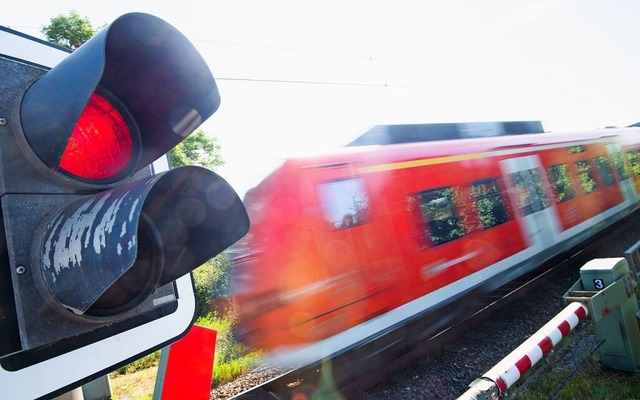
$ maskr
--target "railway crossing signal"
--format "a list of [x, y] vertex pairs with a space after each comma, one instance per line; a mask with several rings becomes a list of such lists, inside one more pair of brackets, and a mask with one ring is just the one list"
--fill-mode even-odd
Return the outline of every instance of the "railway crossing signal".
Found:
[[[170, 150], [217, 110], [220, 99], [214, 78], [200, 55], [186, 38], [166, 22], [146, 14], [124, 14], [49, 71], [0, 54], [0, 202], [2, 211], [0, 229], [0, 387], [23, 371], [102, 342], [98, 346], [104, 353], [117, 352], [108, 342], [110, 338], [146, 340], [137, 329], [148, 324], [149, 344], [137, 344], [124, 357], [140, 356], [139, 350], [150, 351], [186, 332], [194, 316], [193, 288], [181, 278], [242, 237], [248, 230], [249, 221], [242, 202], [227, 182], [208, 169], [190, 166], [156, 174], [151, 164]], [[165, 319], [182, 310], [188, 305], [177, 334], [154, 333]], [[102, 372], [126, 360], [106, 354], [94, 354], [107, 360], [87, 373]], [[56, 388], [71, 384], [77, 377], [68, 382], [60, 382]]]

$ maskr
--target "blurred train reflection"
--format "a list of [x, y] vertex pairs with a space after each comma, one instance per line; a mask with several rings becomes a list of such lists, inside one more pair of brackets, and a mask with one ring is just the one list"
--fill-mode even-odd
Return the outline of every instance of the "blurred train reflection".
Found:
[[577, 133], [543, 133], [348, 147], [324, 156], [288, 160], [244, 198], [252, 224], [249, 234], [234, 248], [236, 294], [240, 309], [241, 337], [250, 346], [275, 351], [304, 347], [334, 351], [354, 345], [418, 315], [429, 314], [474, 289], [494, 289], [594, 235], [638, 207], [640, 189], [640, 129], [629, 128]]

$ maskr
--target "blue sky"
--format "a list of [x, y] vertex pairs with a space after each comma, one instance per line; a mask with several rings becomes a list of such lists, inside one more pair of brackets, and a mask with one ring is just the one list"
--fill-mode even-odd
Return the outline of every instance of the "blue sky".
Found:
[[226, 165], [218, 171], [241, 195], [287, 157], [329, 150], [346, 143], [375, 124], [513, 120], [542, 120], [548, 130], [596, 129], [611, 125], [623, 126], [640, 121], [640, 57], [635, 49], [640, 38], [640, 27], [634, 19], [640, 12], [640, 2], [629, 0], [602, 1], [588, 0], [413, 1], [339, 0], [314, 1], [286, 0], [250, 0], [164, 2], [147, 0], [111, 1], [38, 0], [29, 2], [11, 2], [0, 15], [0, 24], [37, 36], [52, 16], [75, 9], [98, 27], [127, 12], [142, 11], [161, 17], [181, 30], [201, 51], [218, 82], [223, 105], [201, 128], [220, 140]]

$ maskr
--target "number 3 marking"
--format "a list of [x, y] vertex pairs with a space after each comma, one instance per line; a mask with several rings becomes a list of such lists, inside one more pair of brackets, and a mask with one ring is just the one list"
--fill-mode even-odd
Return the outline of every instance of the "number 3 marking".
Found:
[[596, 290], [600, 290], [604, 289], [605, 285], [604, 284], [604, 280], [602, 279], [594, 279], [593, 282]]

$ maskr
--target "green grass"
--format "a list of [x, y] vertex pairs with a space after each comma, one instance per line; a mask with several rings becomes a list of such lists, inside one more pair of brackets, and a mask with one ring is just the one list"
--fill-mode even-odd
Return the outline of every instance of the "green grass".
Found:
[[115, 376], [111, 375], [112, 400], [151, 400], [153, 397], [157, 368], [147, 368], [147, 369], [131, 373], [123, 374]]
[[[557, 399], [574, 399], [578, 400], [589, 399], [640, 399], [640, 373], [634, 373], [609, 370], [602, 367], [596, 357], [585, 364], [575, 376], [558, 392]], [[566, 371], [559, 372], [552, 369], [541, 376], [539, 380], [533, 384], [524, 392], [519, 394], [516, 398], [526, 400], [545, 400], [555, 393], [567, 375]]]
[[160, 357], [160, 350], [139, 359], [135, 361], [116, 370], [110, 374], [111, 378], [122, 375], [131, 374], [135, 372], [140, 371], [153, 367], [157, 367]]
[[260, 356], [256, 353], [251, 353], [238, 359], [215, 366], [213, 372], [212, 386], [217, 387], [225, 383], [233, 380], [239, 376], [247, 373], [252, 368], [260, 362]]
[[[515, 397], [519, 400], [546, 400], [556, 395], [555, 399], [565, 400], [598, 400], [602, 399], [611, 400], [617, 400], [640, 399], [640, 373], [614, 370], [604, 367], [600, 362], [600, 357], [597, 351], [590, 356], [588, 350], [580, 354], [584, 361], [576, 372], [573, 367], [561, 367], [562, 355], [548, 365], [544, 359], [528, 373], [524, 376], [508, 391], [508, 395], [515, 393], [520, 385], [523, 385], [531, 378], [526, 388]], [[565, 340], [573, 341], [575, 337], [571, 336]], [[570, 373], [575, 373], [572, 377]], [[570, 341], [569, 346], [573, 345]]]

